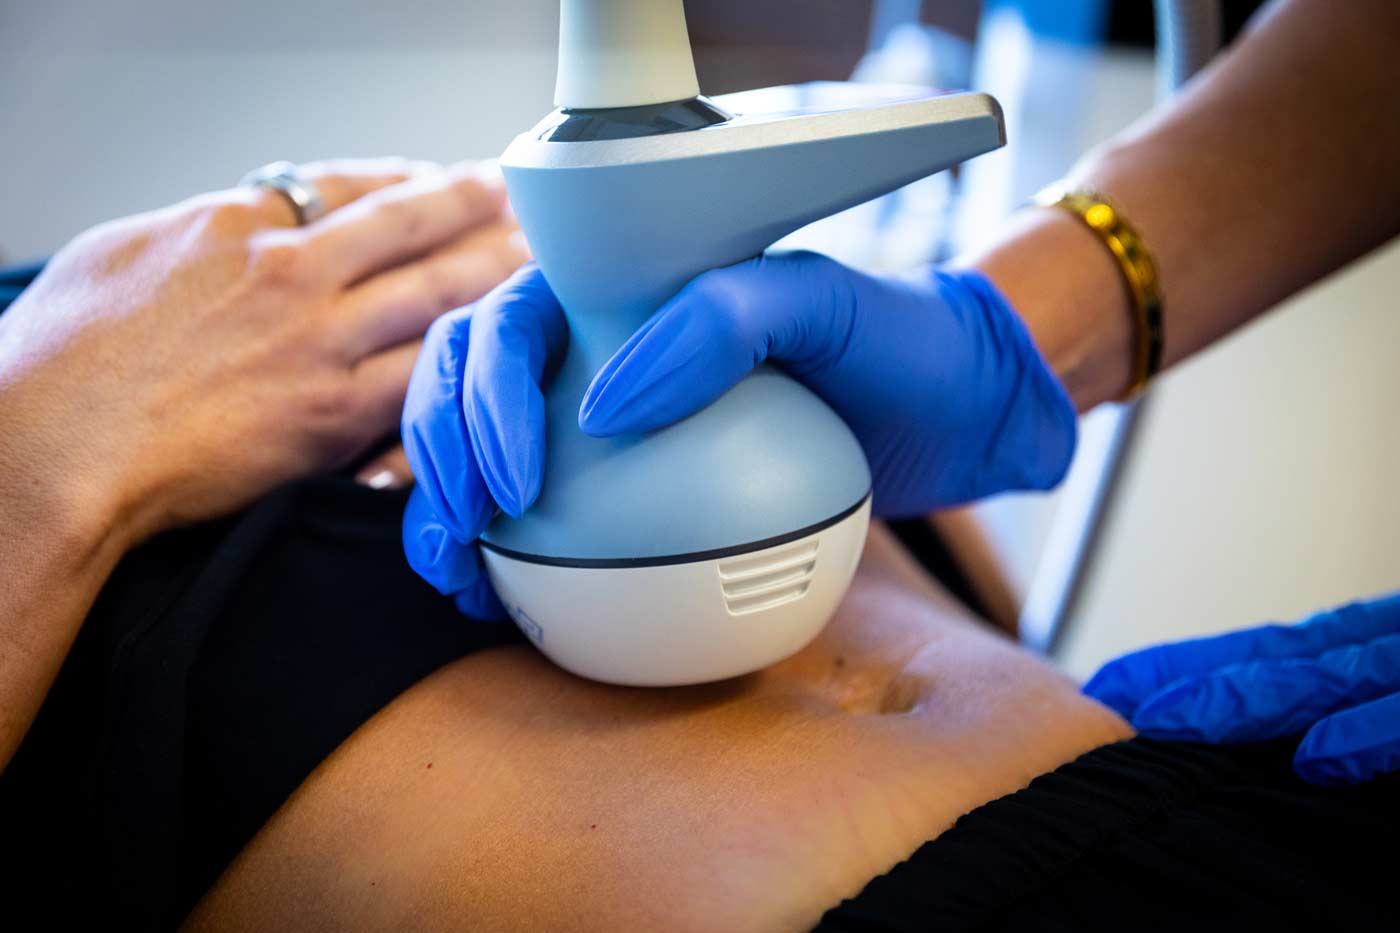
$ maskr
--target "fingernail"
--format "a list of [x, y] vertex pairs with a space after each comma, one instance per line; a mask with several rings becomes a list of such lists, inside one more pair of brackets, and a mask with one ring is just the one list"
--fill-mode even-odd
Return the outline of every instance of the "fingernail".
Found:
[[383, 469], [363, 471], [355, 477], [357, 483], [374, 490], [390, 490], [400, 488], [405, 484], [401, 483], [396, 473], [390, 469], [382, 468]]

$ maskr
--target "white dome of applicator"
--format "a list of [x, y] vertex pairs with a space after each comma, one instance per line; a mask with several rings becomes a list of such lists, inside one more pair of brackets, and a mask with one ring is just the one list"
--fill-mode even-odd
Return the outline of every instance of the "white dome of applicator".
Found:
[[571, 109], [631, 107], [694, 98], [699, 91], [681, 0], [562, 0], [561, 9], [559, 60], [555, 96], [555, 106]]

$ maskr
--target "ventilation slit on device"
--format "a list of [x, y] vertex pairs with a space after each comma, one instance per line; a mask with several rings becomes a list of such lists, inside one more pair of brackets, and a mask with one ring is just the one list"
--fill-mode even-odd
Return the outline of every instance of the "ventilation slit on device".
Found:
[[735, 559], [719, 565], [718, 572], [727, 609], [731, 614], [740, 615], [768, 609], [801, 598], [807, 591], [815, 572], [818, 539], [814, 538], [790, 547], [753, 556]]

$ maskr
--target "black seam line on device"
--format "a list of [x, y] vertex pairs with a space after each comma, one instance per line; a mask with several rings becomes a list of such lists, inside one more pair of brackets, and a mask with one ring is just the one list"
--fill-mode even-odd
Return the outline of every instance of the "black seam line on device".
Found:
[[812, 535], [836, 524], [858, 511], [872, 496], [868, 490], [856, 503], [832, 517], [795, 531], [740, 545], [681, 554], [631, 558], [570, 558], [527, 554], [479, 540], [480, 546], [502, 556], [524, 562], [552, 566], [589, 569], [633, 569], [714, 560], [777, 546]]

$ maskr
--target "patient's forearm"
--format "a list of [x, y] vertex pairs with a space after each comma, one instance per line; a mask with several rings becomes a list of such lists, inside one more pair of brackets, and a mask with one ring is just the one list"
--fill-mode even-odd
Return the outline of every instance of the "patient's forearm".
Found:
[[[1400, 229], [1400, 121], [1394, 118], [1394, 88], [1400, 80], [1400, 6], [1388, 0], [1328, 3], [1323, 0], [1284, 0], [1267, 12], [1242, 39], [1176, 101], [1086, 157], [1071, 174], [1071, 181], [1100, 190], [1117, 203], [1145, 239], [1156, 258], [1166, 311], [1165, 366], [1190, 355], [1312, 282], [1389, 239]], [[1057, 210], [1029, 211], [994, 248], [969, 260], [988, 272], [1027, 319], [1038, 342], [1082, 411], [1117, 394], [1128, 383], [1132, 336], [1126, 292], [1105, 246], [1075, 219]]]
[[0, 543], [0, 771], [4, 771], [34, 718], [100, 588], [125, 550], [125, 543], [99, 510], [85, 512], [61, 492], [58, 477], [41, 477], [16, 462], [22, 452], [0, 418]]

